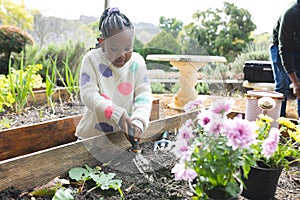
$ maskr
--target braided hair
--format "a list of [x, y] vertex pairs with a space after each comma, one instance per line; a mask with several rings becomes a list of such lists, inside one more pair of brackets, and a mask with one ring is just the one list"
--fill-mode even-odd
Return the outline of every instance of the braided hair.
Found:
[[102, 34], [103, 39], [104, 38], [109, 38], [107, 37], [111, 36], [111, 30], [113, 29], [117, 29], [122, 30], [126, 29], [130, 30], [134, 30], [134, 27], [132, 23], [124, 14], [120, 13], [120, 11], [118, 8], [114, 7], [113, 8], [109, 8], [105, 9], [101, 17], [100, 16], [99, 29]]

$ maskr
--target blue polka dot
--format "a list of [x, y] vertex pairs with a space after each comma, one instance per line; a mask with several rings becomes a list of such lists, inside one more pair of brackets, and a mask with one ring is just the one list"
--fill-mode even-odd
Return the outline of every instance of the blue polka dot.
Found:
[[130, 70], [133, 74], [134, 73], [138, 71], [139, 66], [137, 62], [134, 61], [131, 63]]
[[112, 72], [110, 68], [106, 65], [102, 63], [98, 66], [100, 72], [103, 76], [107, 78], [111, 76], [112, 76]]
[[145, 75], [143, 79], [144, 83], [149, 84], [149, 80], [147, 75]]
[[103, 122], [99, 122], [101, 123], [96, 124], [94, 128], [99, 131], [102, 132], [112, 132], [114, 130], [112, 126], [107, 123]]
[[138, 97], [136, 97], [135, 102], [137, 104], [148, 104], [150, 102], [149, 99], [150, 98], [140, 96]]
[[81, 76], [80, 86], [84, 86], [85, 85], [89, 82], [90, 82], [90, 76], [86, 73], [82, 73]]

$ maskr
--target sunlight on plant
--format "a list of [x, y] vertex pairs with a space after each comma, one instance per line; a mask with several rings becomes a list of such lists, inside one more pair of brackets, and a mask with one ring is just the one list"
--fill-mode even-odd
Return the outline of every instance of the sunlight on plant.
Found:
[[196, 86], [196, 90], [198, 94], [207, 95], [211, 94], [209, 92], [209, 86], [207, 82], [202, 82], [204, 83], [198, 83]]
[[[23, 63], [23, 59], [22, 60], [21, 58], [20, 70], [17, 70], [11, 67], [11, 59], [10, 57], [9, 64], [9, 73], [7, 79], [8, 77], [10, 91], [12, 95], [13, 98], [15, 98], [14, 103], [15, 111], [18, 113], [22, 112], [27, 103], [27, 99], [30, 94], [34, 98], [33, 88], [41, 87], [42, 85], [42, 79], [40, 75], [36, 73], [42, 69], [42, 65], [37, 64], [35, 65], [29, 65], [24, 69]], [[23, 58], [24, 54], [24, 52], [22, 52], [22, 58]]]
[[5, 75], [0, 75], [0, 108], [0, 112], [1, 112], [5, 111], [5, 107], [13, 108], [13, 104], [15, 101], [15, 99], [12, 94], [10, 90], [9, 80], [7, 79]]
[[56, 66], [57, 56], [54, 61], [51, 61], [52, 65], [51, 75], [49, 75], [50, 71], [49, 67], [51, 66], [49, 65], [47, 66], [46, 71], [46, 80], [45, 82], [46, 88], [47, 104], [51, 106], [52, 112], [55, 113], [55, 111], [52, 97], [55, 92], [54, 87], [55, 89], [56, 83]]
[[79, 92], [79, 86], [78, 88], [79, 80], [78, 81], [80, 69], [79, 66], [76, 70], [74, 76], [69, 64], [69, 57], [67, 54], [66, 61], [62, 63], [64, 63], [64, 72], [65, 76], [64, 78], [58, 70], [57, 69], [57, 74], [60, 78], [61, 79], [64, 86], [67, 90], [70, 95], [71, 100], [74, 100], [74, 96], [77, 97], [77, 95]]
[[9, 128], [10, 128], [10, 123], [13, 121], [8, 119], [9, 118], [3, 117], [0, 121], [0, 129]]

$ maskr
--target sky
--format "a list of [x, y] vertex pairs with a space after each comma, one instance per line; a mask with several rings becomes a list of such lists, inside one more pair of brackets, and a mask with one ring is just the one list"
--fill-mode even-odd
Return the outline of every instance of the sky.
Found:
[[[192, 14], [198, 11], [204, 11], [210, 8], [222, 8], [224, 0], [147, 0], [109, 0], [109, 7], [118, 7], [122, 13], [124, 13], [133, 23], [145, 22], [152, 23], [155, 25], [159, 25], [159, 18], [162, 16], [169, 18], [175, 18], [182, 21], [185, 24], [192, 22]], [[100, 17], [104, 9], [104, 0], [78, 0], [74, 1], [66, 0], [24, 0], [26, 7], [39, 9], [44, 16], [52, 16], [69, 19], [79, 19], [80, 15]], [[227, 0], [226, 2], [234, 3], [239, 8], [243, 8], [248, 10], [252, 16], [252, 20], [257, 26], [255, 33], [271, 32], [274, 24], [282, 12], [293, 0]]]

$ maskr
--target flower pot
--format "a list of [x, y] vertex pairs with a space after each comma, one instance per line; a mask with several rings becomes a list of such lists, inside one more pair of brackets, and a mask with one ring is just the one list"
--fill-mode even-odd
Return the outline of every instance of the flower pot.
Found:
[[281, 174], [283, 167], [275, 169], [265, 167], [260, 164], [257, 166], [252, 166], [248, 175], [248, 179], [243, 178], [243, 179], [245, 186], [244, 191], [243, 189], [242, 196], [243, 196], [250, 199], [254, 199], [267, 200], [274, 198], [279, 178]]
[[[267, 110], [265, 114], [273, 118], [274, 119], [276, 119], [280, 116], [280, 112], [281, 106], [283, 99], [284, 99], [283, 94], [276, 92], [260, 90], [251, 90], [247, 92], [246, 97], [246, 108], [245, 119], [249, 120], [250, 121], [255, 121], [258, 117], [259, 114], [263, 113], [263, 111], [258, 105], [258, 100], [263, 97], [271, 97], [276, 103], [275, 108], [271, 109], [272, 110]], [[272, 127], [278, 127], [278, 122], [275, 121], [277, 120], [274, 120], [271, 124]]]
[[[224, 191], [224, 188], [220, 187], [215, 187], [215, 188], [211, 190], [207, 190], [205, 191], [208, 196], [209, 196], [209, 200], [238, 200], [238, 198], [241, 194], [243, 189], [243, 186], [241, 182], [240, 185], [240, 192], [238, 193], [234, 196], [229, 196], [229, 194]], [[193, 185], [193, 182], [189, 181], [189, 186], [193, 193], [196, 195], [196, 192]]]

